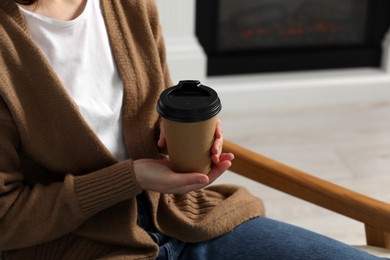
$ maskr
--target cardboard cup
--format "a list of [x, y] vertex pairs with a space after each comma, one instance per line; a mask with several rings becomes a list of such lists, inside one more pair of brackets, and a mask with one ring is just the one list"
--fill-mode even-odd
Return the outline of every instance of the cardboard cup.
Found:
[[212, 162], [211, 161], [211, 148], [214, 141], [216, 126], [216, 117], [213, 117], [207, 120], [198, 122], [181, 122], [173, 121], [163, 118], [162, 119], [167, 145], [169, 157], [172, 165], [172, 169], [177, 172], [187, 173], [192, 172], [200, 172], [206, 174], [210, 172]]
[[169, 158], [171, 162], [172, 170], [183, 173], [198, 172], [209, 174], [211, 167], [211, 150], [214, 140], [217, 120], [216, 116], [221, 110], [221, 103], [217, 93], [209, 87], [202, 85], [198, 80], [183, 80], [176, 85], [165, 90], [161, 93], [156, 108], [162, 119], [166, 139]]

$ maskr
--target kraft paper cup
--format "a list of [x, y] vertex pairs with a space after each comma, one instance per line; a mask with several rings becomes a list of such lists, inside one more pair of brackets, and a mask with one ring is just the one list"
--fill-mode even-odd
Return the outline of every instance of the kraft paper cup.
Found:
[[173, 171], [186, 173], [191, 172], [200, 172], [208, 175], [211, 168], [211, 148], [214, 141], [217, 119], [216, 115], [221, 111], [221, 102], [216, 92], [207, 86], [201, 85], [199, 81], [191, 80], [187, 80], [181, 81], [177, 85], [167, 89], [161, 94], [157, 107], [157, 110], [161, 116], [166, 138], [168, 153], [171, 163]]

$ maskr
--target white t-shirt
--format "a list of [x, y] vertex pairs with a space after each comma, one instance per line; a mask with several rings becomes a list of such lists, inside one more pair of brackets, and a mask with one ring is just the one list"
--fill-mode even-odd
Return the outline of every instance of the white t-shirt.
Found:
[[118, 74], [111, 50], [107, 33], [100, 6], [100, 0], [89, 0], [82, 14], [73, 20], [67, 21], [61, 21], [52, 19], [21, 8], [33, 39], [40, 48], [59, 77], [65, 87], [78, 106], [83, 117], [102, 142], [119, 161], [128, 157], [124, 146], [121, 122], [121, 113], [123, 94], [123, 83]]

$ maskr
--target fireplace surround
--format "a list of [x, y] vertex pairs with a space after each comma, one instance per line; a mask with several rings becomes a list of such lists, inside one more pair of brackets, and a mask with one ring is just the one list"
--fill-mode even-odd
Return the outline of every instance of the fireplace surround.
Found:
[[377, 67], [381, 65], [382, 50], [381, 45], [383, 38], [390, 25], [390, 1], [386, 0], [240, 0], [196, 0], [196, 35], [207, 56], [207, 76], [234, 74], [285, 71], [310, 70], [340, 68]]

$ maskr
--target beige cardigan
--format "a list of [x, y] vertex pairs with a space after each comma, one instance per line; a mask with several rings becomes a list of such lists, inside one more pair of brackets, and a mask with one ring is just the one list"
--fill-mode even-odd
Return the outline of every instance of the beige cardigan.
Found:
[[[6, 259], [146, 259], [153, 259], [158, 251], [158, 247], [144, 230], [137, 226], [137, 210], [135, 196], [141, 192], [134, 175], [131, 160], [118, 162], [99, 140], [83, 119], [77, 107], [64, 88], [55, 73], [31, 39], [19, 10], [13, 0], [0, 0], [0, 251], [5, 251]], [[123, 126], [125, 144], [131, 158], [160, 158], [156, 145], [158, 115], [154, 108], [160, 92], [170, 84], [161, 29], [159, 25], [157, 10], [152, 0], [102, 0], [103, 11], [117, 68], [124, 83]], [[161, 232], [185, 241], [194, 242], [206, 240], [222, 235], [246, 220], [263, 214], [263, 206], [260, 200], [250, 195], [245, 189], [233, 186], [214, 186], [184, 195], [165, 195], [152, 192], [146, 192], [152, 205], [151, 214], [156, 226]]]

